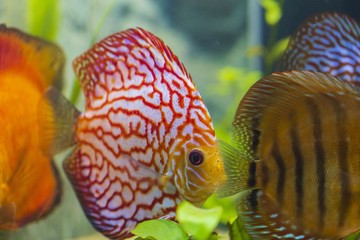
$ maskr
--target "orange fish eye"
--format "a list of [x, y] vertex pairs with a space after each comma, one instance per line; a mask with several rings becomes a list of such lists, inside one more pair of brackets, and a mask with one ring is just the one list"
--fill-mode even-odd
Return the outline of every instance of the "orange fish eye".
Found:
[[192, 165], [197, 166], [198, 166], [203, 163], [205, 157], [204, 156], [203, 152], [197, 149], [194, 149], [193, 151], [192, 149], [188, 156], [188, 159]]

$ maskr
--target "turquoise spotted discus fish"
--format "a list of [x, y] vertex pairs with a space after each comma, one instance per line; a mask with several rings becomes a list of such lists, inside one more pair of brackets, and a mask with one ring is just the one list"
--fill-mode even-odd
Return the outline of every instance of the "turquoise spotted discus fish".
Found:
[[228, 180], [218, 190], [220, 197], [240, 193], [237, 203], [239, 217], [236, 223], [243, 226], [252, 239], [341, 239], [360, 230], [360, 136], [359, 132], [360, 108], [360, 92], [357, 87], [328, 74], [305, 71], [292, 71], [272, 74], [261, 79], [252, 86], [241, 101], [236, 112], [233, 124], [234, 144], [224, 144], [224, 162]]
[[54, 108], [57, 121], [54, 141], [53, 154], [69, 146], [76, 145], [74, 150], [64, 163], [64, 169], [73, 186], [84, 212], [94, 227], [107, 237], [119, 239], [126, 237], [136, 224], [149, 219], [159, 218], [174, 219], [177, 204], [184, 199], [200, 206], [225, 178], [223, 164], [219, 154], [215, 134], [210, 115], [188, 72], [180, 61], [163, 41], [144, 29], [128, 29], [105, 38], [74, 60], [73, 66], [79, 79], [86, 98], [85, 112], [80, 113], [55, 91], [50, 90], [47, 95]]
[[334, 13], [322, 13], [309, 18], [297, 29], [291, 37], [289, 44], [280, 62], [279, 68], [275, 69], [278, 71], [297, 70], [305, 70], [329, 73], [340, 78], [345, 81], [359, 85], [360, 79], [360, 27], [358, 22], [354, 19], [344, 14]]

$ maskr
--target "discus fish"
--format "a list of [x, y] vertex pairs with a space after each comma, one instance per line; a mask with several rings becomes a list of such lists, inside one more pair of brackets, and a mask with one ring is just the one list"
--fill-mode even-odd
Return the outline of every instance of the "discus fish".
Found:
[[360, 27], [358, 22], [354, 19], [346, 15], [337, 13], [324, 13], [313, 16], [304, 22], [291, 37], [287, 48], [281, 60], [280, 66], [276, 71], [301, 70], [305, 70], [329, 73], [340, 78], [345, 81], [358, 85], [360, 84], [360, 70], [359, 66], [360, 60]]
[[0, 133], [0, 230], [15, 229], [45, 216], [56, 206], [60, 199], [61, 187], [57, 170], [50, 158], [42, 154], [40, 143], [42, 139], [40, 125], [38, 119], [38, 105], [47, 87], [60, 81], [64, 58], [62, 51], [55, 45], [12, 28], [8, 28], [4, 25], [0, 25]]
[[241, 192], [238, 202], [238, 221], [242, 221], [251, 239], [340, 239], [360, 230], [360, 136], [359, 132], [360, 108], [360, 89], [328, 74], [305, 71], [292, 71], [273, 74], [263, 78], [254, 84], [240, 102], [233, 123], [234, 143], [230, 145], [224, 143], [222, 148], [225, 168], [228, 179], [218, 190], [219, 196], [226, 196]]
[[109, 238], [125, 238], [136, 224], [145, 220], [157, 218], [173, 219], [177, 205], [183, 198], [197, 205], [201, 205], [225, 177], [222, 160], [220, 159], [214, 130], [209, 113], [189, 74], [177, 57], [164, 42], [144, 29], [130, 29], [108, 36], [74, 60], [73, 67], [80, 80], [86, 99], [85, 111], [80, 113], [60, 95], [50, 89], [46, 97], [52, 102], [58, 123], [57, 128], [49, 131], [59, 133], [54, 139], [53, 154], [75, 143], [75, 149], [63, 164], [66, 173], [72, 184], [84, 211], [94, 227]]

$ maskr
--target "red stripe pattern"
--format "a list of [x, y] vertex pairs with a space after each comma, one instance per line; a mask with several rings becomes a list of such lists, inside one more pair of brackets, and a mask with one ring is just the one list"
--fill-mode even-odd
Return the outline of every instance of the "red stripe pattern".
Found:
[[[86, 110], [80, 117], [77, 127], [77, 147], [72, 155], [63, 165], [72, 183], [84, 210], [94, 227], [108, 237], [115, 238], [124, 237], [138, 222], [155, 218], [174, 218], [176, 206], [182, 198], [195, 201], [198, 196], [187, 196], [183, 189], [192, 188], [197, 185], [206, 184], [206, 178], [199, 173], [199, 183], [195, 181], [190, 182], [184, 170], [183, 163], [190, 146], [215, 146], [215, 135], [210, 116], [190, 76], [178, 59], [162, 41], [147, 31], [140, 29], [131, 29], [107, 37], [75, 60], [73, 66], [80, 80], [86, 99]], [[195, 170], [193, 175], [198, 174]]]

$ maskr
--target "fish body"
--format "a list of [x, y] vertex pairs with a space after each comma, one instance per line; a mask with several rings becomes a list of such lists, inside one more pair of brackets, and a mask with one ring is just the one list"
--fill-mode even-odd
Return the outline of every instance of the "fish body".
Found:
[[356, 20], [344, 14], [334, 13], [322, 13], [311, 17], [298, 27], [291, 37], [287, 48], [284, 53], [277, 71], [304, 70], [329, 73], [340, 78], [345, 81], [358, 85], [360, 81], [360, 73], [359, 69], [360, 57], [360, 25]]
[[61, 79], [61, 71], [64, 58], [61, 51], [57, 46], [37, 38], [30, 36], [15, 29], [0, 25], [0, 121], [1, 128], [0, 133], [0, 230], [16, 229], [32, 221], [38, 220], [48, 214], [60, 200], [61, 188], [58, 173], [51, 159], [43, 154], [40, 148], [42, 139], [39, 121], [37, 117], [39, 103], [46, 88]]
[[219, 195], [225, 196], [241, 192], [238, 202], [239, 221], [243, 222], [246, 230], [252, 239], [340, 239], [360, 230], [360, 152], [359, 145], [360, 137], [358, 133], [360, 114], [358, 110], [360, 106], [360, 93], [358, 88], [328, 74], [303, 71], [294, 71], [290, 72], [275, 73], [260, 80], [253, 85], [240, 102], [233, 122], [234, 144], [223, 147], [224, 153], [225, 169], [228, 175], [228, 180], [219, 190]]
[[[125, 238], [136, 224], [145, 220], [157, 218], [174, 219], [177, 204], [184, 199], [200, 206], [224, 178], [224, 169], [218, 152], [214, 129], [207, 109], [189, 74], [167, 45], [151, 33], [141, 29], [130, 29], [112, 35], [104, 39], [74, 60], [73, 67], [80, 80], [86, 99], [85, 111], [78, 114], [75, 110], [65, 111], [71, 115], [68, 119], [76, 119], [74, 126], [75, 131], [68, 131], [70, 140], [55, 144], [54, 152], [63, 149], [63, 145], [75, 144], [75, 150], [64, 163], [64, 169], [73, 186], [86, 215], [95, 228], [106, 236], [112, 238]], [[52, 93], [48, 93], [49, 98], [53, 103], [55, 109], [71, 109], [57, 97]]]

